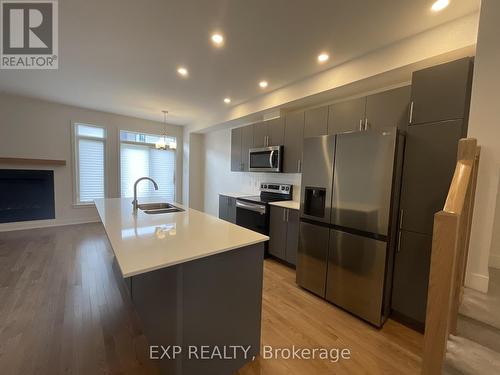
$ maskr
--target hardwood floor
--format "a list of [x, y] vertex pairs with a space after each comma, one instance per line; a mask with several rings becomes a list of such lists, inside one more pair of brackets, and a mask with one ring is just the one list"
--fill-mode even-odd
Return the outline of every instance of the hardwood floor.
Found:
[[[149, 362], [147, 341], [141, 331], [140, 325], [123, 286], [114, 275], [112, 267], [112, 253], [103, 229], [99, 223], [34, 230], [0, 233], [0, 374], [157, 374], [156, 368]], [[280, 348], [347, 348], [351, 350], [351, 359], [333, 363], [327, 360], [294, 360], [258, 358], [239, 371], [237, 375], [326, 374], [418, 374], [423, 336], [389, 320], [381, 331], [295, 286], [294, 271], [269, 259], [265, 263], [263, 305], [262, 344]]]

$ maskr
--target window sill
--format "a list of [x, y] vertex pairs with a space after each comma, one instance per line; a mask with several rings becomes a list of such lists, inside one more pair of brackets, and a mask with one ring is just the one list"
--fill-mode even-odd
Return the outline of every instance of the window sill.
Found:
[[88, 202], [90, 203], [75, 203], [73, 204], [73, 208], [86, 208], [95, 207], [95, 204], [92, 202]]

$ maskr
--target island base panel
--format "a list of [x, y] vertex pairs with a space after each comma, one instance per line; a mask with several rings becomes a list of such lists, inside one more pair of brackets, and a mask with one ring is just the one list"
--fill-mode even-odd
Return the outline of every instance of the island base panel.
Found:
[[[164, 358], [157, 361], [162, 374], [189, 375], [199, 374], [214, 375], [229, 375], [233, 374], [260, 352], [261, 315], [264, 243], [253, 245], [131, 277], [131, 293], [133, 302], [150, 345], [167, 347], [171, 346], [170, 356], [172, 357], [172, 346], [182, 347], [182, 352], [173, 359]], [[210, 360], [202, 358], [202, 349], [207, 349], [216, 356]], [[245, 356], [242, 350], [234, 349], [235, 346], [251, 347]], [[218, 350], [232, 359], [218, 359]], [[157, 355], [162, 355], [163, 351], [160, 347]], [[191, 349], [191, 358], [187, 355]]]

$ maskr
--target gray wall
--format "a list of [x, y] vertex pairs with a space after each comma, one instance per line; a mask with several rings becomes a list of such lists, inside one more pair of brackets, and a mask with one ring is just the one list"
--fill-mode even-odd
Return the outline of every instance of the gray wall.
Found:
[[[18, 96], [4, 94], [0, 94], [0, 157], [40, 158], [45, 159], [64, 159], [68, 163], [64, 167], [0, 164], [0, 168], [51, 169], [55, 170], [56, 219], [44, 221], [0, 224], [0, 231], [14, 229], [93, 221], [99, 220], [95, 207], [78, 208], [73, 206], [73, 177], [71, 127], [73, 122], [82, 122], [107, 127], [107, 172], [107, 197], [120, 197], [119, 166], [119, 129], [159, 134], [163, 132], [162, 123], [91, 110]], [[176, 136], [178, 144], [176, 172], [176, 200], [182, 200], [182, 160], [183, 128], [179, 126], [167, 126], [168, 133]]]

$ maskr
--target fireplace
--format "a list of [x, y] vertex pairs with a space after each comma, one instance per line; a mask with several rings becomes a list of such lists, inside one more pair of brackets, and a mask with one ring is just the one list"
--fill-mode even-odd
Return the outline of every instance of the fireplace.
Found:
[[0, 223], [50, 219], [55, 219], [54, 180], [54, 172], [47, 170], [28, 170], [6, 169], [0, 169]]

